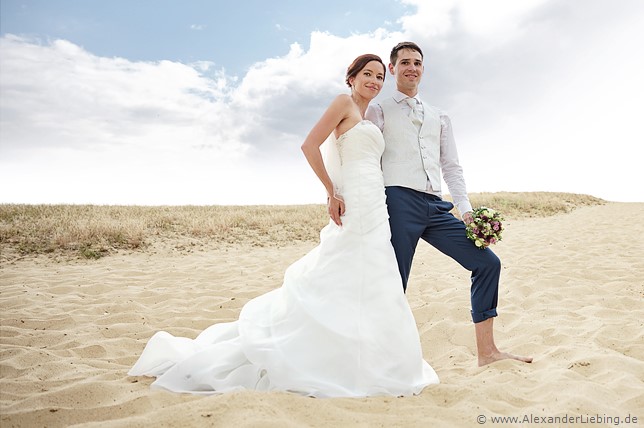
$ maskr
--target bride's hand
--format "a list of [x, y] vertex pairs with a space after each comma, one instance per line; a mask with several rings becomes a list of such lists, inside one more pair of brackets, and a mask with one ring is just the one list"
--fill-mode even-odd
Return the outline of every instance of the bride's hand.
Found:
[[328, 212], [331, 218], [338, 226], [342, 226], [341, 217], [345, 212], [345, 205], [344, 201], [341, 196], [336, 194], [328, 198], [327, 202], [327, 206]]

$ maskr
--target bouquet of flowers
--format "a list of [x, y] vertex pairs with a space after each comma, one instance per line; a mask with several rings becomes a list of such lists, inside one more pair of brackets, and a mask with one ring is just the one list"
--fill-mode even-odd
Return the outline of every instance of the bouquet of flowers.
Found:
[[501, 240], [503, 228], [502, 224], [503, 218], [500, 213], [490, 208], [482, 206], [476, 209], [472, 213], [473, 221], [466, 225], [466, 233], [468, 238], [473, 241], [478, 248], [483, 249]]

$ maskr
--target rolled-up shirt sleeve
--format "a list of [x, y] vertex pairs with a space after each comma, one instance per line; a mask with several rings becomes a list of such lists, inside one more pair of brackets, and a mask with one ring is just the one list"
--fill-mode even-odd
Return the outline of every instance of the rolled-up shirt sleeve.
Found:
[[450, 119], [446, 114], [440, 113], [441, 131], [440, 143], [441, 147], [440, 153], [440, 162], [443, 178], [448, 187], [449, 192], [452, 197], [454, 204], [462, 216], [467, 212], [472, 211], [472, 207], [468, 197], [462, 168], [459, 162], [457, 150]]

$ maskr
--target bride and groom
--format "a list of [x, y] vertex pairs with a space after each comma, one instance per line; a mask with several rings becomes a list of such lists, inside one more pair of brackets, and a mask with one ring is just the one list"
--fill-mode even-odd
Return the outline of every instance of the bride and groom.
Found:
[[[330, 221], [320, 232], [320, 244], [286, 270], [282, 286], [245, 303], [236, 322], [216, 324], [206, 329], [194, 340], [159, 332], [151, 338], [129, 375], [156, 376], [153, 386], [177, 392], [212, 394], [244, 389], [291, 392], [318, 397], [358, 397], [380, 395], [402, 396], [420, 393], [425, 386], [439, 382], [437, 374], [423, 358], [418, 331], [405, 294], [415, 248], [421, 237], [472, 272], [471, 304], [480, 366], [502, 359], [513, 359], [528, 362], [532, 359], [499, 352], [493, 338], [493, 319], [496, 315], [500, 262], [490, 249], [480, 250], [466, 237], [464, 224], [449, 212], [454, 205], [441, 199], [440, 171], [465, 222], [471, 221], [470, 207], [448, 117], [416, 98], [423, 71], [423, 55], [416, 43], [402, 42], [392, 49], [388, 71], [395, 77], [398, 93], [376, 105], [368, 106], [383, 87], [387, 68], [377, 55], [360, 55], [347, 69], [346, 80], [352, 95], [337, 95], [301, 146], [309, 164], [327, 190]], [[324, 160], [320, 148], [329, 136], [330, 155]]]

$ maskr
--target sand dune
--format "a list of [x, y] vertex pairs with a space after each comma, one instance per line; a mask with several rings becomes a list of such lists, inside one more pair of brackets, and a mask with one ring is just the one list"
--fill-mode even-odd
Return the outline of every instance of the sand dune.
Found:
[[[443, 382], [411, 398], [311, 399], [284, 393], [247, 392], [205, 397], [179, 395], [148, 389], [152, 379], [127, 377], [126, 372], [135, 361], [148, 338], [158, 329], [190, 338], [214, 322], [235, 320], [245, 301], [280, 285], [284, 269], [316, 244], [302, 243], [280, 247], [216, 246], [179, 250], [169, 242], [157, 242], [149, 251], [117, 254], [94, 261], [60, 262], [46, 256], [29, 257], [0, 265], [1, 354], [0, 371], [0, 426], [207, 426], [264, 427], [381, 426], [386, 427], [477, 426], [479, 414], [487, 419], [487, 425], [494, 425], [493, 417], [545, 418], [566, 415], [577, 420], [562, 426], [587, 426], [602, 417], [598, 426], [615, 426], [615, 417], [621, 417], [620, 426], [635, 426], [644, 424], [644, 226], [640, 220], [644, 203], [608, 203], [550, 217], [508, 221], [504, 240], [494, 248], [504, 263], [498, 317], [495, 322], [497, 342], [505, 349], [535, 357], [533, 365], [503, 362], [483, 368], [476, 367], [474, 336], [469, 314], [469, 277], [461, 267], [425, 244], [420, 244], [407, 294], [421, 334], [424, 354]], [[624, 417], [638, 417], [638, 424], [624, 425]]]

